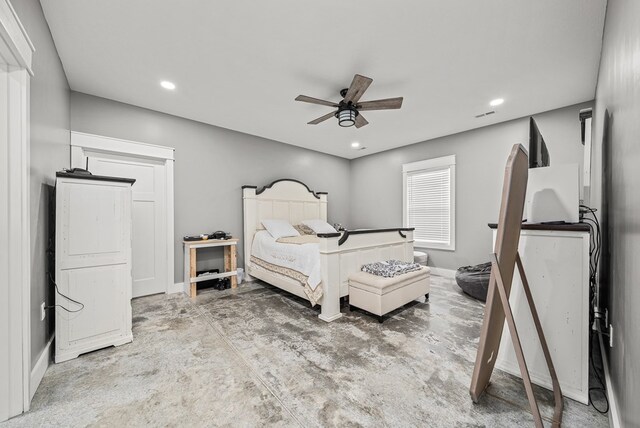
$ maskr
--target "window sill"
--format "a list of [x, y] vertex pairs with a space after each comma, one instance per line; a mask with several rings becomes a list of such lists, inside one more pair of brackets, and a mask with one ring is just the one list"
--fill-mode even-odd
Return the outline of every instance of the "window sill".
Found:
[[440, 246], [432, 244], [422, 242], [418, 241], [414, 241], [414, 248], [417, 249], [438, 250], [444, 251], [455, 252], [455, 246]]

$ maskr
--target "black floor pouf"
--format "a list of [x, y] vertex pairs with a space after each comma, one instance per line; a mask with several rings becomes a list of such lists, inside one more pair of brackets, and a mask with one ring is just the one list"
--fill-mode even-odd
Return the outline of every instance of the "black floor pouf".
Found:
[[479, 265], [461, 267], [456, 271], [455, 278], [458, 285], [466, 294], [478, 300], [485, 302], [487, 295], [491, 269], [491, 262], [487, 262]]

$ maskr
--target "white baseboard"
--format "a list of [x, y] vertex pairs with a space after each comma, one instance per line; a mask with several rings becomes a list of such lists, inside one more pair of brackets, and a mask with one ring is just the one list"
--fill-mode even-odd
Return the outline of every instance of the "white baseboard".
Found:
[[185, 289], [184, 288], [184, 283], [182, 282], [178, 283], [175, 283], [171, 286], [167, 292], [167, 294], [186, 293]]
[[605, 377], [607, 398], [609, 402], [609, 418], [610, 426], [614, 428], [618, 428], [622, 427], [618, 405], [613, 386], [611, 380], [608, 361], [604, 347], [604, 343], [601, 332], [598, 335], [600, 346], [601, 354]]
[[41, 354], [36, 363], [31, 371], [30, 378], [30, 387], [29, 385], [30, 400], [32, 399], [45, 374], [51, 360], [52, 343], [54, 339], [55, 335], [52, 335]]
[[430, 269], [432, 274], [435, 275], [453, 279], [455, 278], [455, 270], [448, 269], [428, 266]]

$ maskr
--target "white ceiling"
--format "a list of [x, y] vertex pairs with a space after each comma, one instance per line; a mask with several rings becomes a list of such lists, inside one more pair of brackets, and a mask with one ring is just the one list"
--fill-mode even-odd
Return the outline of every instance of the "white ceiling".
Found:
[[[384, 0], [266, 1], [244, 0], [40, 0], [72, 90], [83, 92], [343, 157], [352, 158], [593, 99], [599, 63], [606, 0], [430, 0], [392, 1]], [[330, 111], [327, 107], [293, 101], [298, 94], [339, 101], [339, 89], [348, 86], [356, 72], [374, 79], [361, 101], [404, 95], [402, 110], [364, 112], [370, 124], [360, 129], [339, 127], [333, 118], [315, 127], [305, 123]], [[473, 116], [491, 110], [489, 100], [500, 97], [506, 99], [493, 115], [478, 120]], [[178, 86], [173, 92], [162, 89], [158, 82], [169, 79]], [[349, 147], [354, 140], [368, 148], [359, 152]]]

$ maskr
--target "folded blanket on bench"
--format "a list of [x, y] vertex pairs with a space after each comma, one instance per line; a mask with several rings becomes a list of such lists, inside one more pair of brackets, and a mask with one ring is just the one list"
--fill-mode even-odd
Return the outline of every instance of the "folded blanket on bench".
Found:
[[370, 274], [390, 278], [410, 272], [416, 271], [421, 269], [421, 265], [417, 263], [405, 262], [397, 260], [388, 260], [386, 261], [376, 262], [363, 265], [361, 270]]

